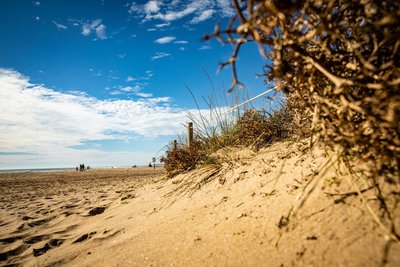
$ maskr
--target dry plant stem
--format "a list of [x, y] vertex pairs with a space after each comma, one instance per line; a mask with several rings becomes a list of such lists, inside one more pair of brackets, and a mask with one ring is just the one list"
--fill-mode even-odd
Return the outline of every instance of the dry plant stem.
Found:
[[387, 264], [388, 260], [388, 258], [390, 250], [393, 240], [389, 238], [389, 239], [386, 240], [385, 243], [384, 249], [382, 257], [380, 264], [381, 267], [383, 267]]
[[240, 6], [238, 2], [238, 0], [233, 0], [234, 6], [237, 14], [238, 14], [240, 21], [242, 24], [246, 23], [246, 20], [241, 10]]
[[242, 40], [243, 39], [239, 40], [235, 46], [235, 47], [234, 51], [229, 60], [229, 61], [222, 63], [220, 63], [220, 69], [222, 69], [226, 66], [230, 64], [232, 68], [232, 72], [233, 80], [230, 87], [229, 92], [232, 92], [237, 85], [240, 87], [243, 87], [243, 83], [239, 82], [237, 73], [236, 64], [238, 54], [240, 50], [240, 48], [244, 41]]
[[[332, 156], [328, 158], [326, 162], [322, 165], [320, 170], [317, 175], [314, 174], [310, 180], [306, 184], [296, 198], [294, 203], [288, 214], [288, 218], [290, 215], [295, 216], [297, 211], [303, 206], [308, 197], [315, 189], [321, 177], [323, 177], [329, 170], [332, 166], [338, 162], [337, 158], [333, 159], [335, 155], [332, 155]], [[309, 185], [313, 182], [315, 178], [317, 179], [310, 189], [308, 189]]]
[[348, 168], [344, 162], [342, 160], [342, 164], [345, 166], [345, 170], [347, 175], [344, 175], [344, 176], [346, 180], [355, 190], [365, 206], [369, 212], [373, 219], [382, 229], [389, 238], [396, 242], [399, 242], [400, 240], [396, 233], [386, 227], [379, 218], [368, 203], [362, 193], [358, 186], [353, 182], [353, 179], [351, 174]]
[[216, 176], [222, 169], [219, 165], [218, 167], [213, 166], [204, 169], [202, 173], [196, 173], [196, 176], [201, 176], [200, 180], [196, 182], [193, 181], [195, 177], [190, 177], [173, 190], [165, 194], [164, 197], [170, 203], [166, 204], [162, 204], [159, 208], [171, 206], [173, 204], [179, 199], [187, 194], [190, 197], [198, 190], [204, 185], [208, 183], [213, 180], [212, 178]]
[[[326, 194], [332, 196], [349, 196], [358, 195], [358, 192], [357, 191], [353, 191], [351, 192], [341, 193], [337, 193], [323, 192]], [[375, 188], [375, 186], [370, 186], [370, 187], [363, 189], [360, 190], [361, 193], [363, 193], [370, 190]]]
[[[220, 24], [213, 33], [205, 38], [215, 37], [224, 43], [230, 43], [235, 46], [231, 59], [223, 66], [232, 65], [233, 77], [232, 89], [239, 80], [236, 73], [236, 59], [240, 48], [237, 44], [253, 41], [257, 44], [261, 55], [270, 59], [264, 68], [264, 72], [267, 82], [287, 82], [287, 86], [280, 88], [289, 101], [296, 102], [294, 106], [299, 114], [306, 118], [315, 115], [312, 130], [327, 146], [340, 148], [343, 157], [349, 155], [369, 163], [372, 177], [381, 177], [393, 183], [400, 183], [400, 129], [397, 123], [400, 119], [400, 103], [399, 90], [400, 80], [399, 51], [400, 43], [397, 37], [400, 33], [400, 2], [392, 0], [370, 1], [320, 0], [278, 1], [274, 0], [256, 1], [250, 0], [244, 1], [234, 0], [236, 15], [229, 23], [226, 30], [220, 30]], [[235, 18], [238, 24], [234, 24]]]

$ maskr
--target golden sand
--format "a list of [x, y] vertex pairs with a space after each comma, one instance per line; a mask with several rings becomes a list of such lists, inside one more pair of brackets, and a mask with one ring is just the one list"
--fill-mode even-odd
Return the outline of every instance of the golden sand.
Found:
[[[217, 168], [210, 166], [170, 179], [159, 179], [164, 174], [162, 170], [141, 169], [93, 170], [83, 173], [68, 172], [58, 173], [1, 175], [0, 245], [1, 265], [18, 263], [29, 266], [67, 265], [72, 266], [379, 266], [384, 256], [386, 241], [385, 234], [373, 220], [365, 206], [355, 194], [343, 195], [339, 194], [355, 190], [331, 167], [324, 170], [324, 165], [329, 159], [322, 149], [305, 153], [301, 145], [280, 143], [256, 153], [248, 150], [233, 150], [221, 152], [222, 165]], [[392, 242], [387, 258], [387, 266], [400, 266], [400, 245]], [[375, 210], [380, 210], [372, 189], [364, 193], [370, 206]]]

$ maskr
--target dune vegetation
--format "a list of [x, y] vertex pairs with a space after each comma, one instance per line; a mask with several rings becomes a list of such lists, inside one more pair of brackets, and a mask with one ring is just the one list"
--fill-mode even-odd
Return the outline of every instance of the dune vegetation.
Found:
[[216, 37], [222, 44], [230, 44], [234, 47], [232, 55], [220, 68], [231, 67], [233, 80], [229, 90], [235, 92], [243, 87], [236, 65], [242, 47], [251, 43], [256, 44], [261, 56], [267, 58], [267, 64], [262, 67], [267, 86], [276, 85], [276, 90], [285, 95], [285, 101], [280, 109], [272, 111], [245, 108], [235, 113], [233, 120], [218, 119], [216, 125], [205, 119], [194, 119], [198, 130], [195, 144], [191, 146], [180, 144], [176, 149], [171, 145], [162, 160], [170, 177], [197, 167], [212, 164], [219, 168], [222, 164], [217, 151], [230, 147], [250, 148], [254, 151], [267, 147], [276, 141], [289, 140], [296, 142], [307, 142], [309, 150], [314, 146], [322, 146], [335, 157], [334, 164], [342, 167], [338, 175], [349, 177], [348, 182], [354, 186], [354, 190], [365, 202], [359, 181], [373, 189], [380, 206], [374, 210], [369, 206], [368, 211], [385, 232], [387, 237], [386, 247], [390, 247], [391, 242], [399, 243], [400, 237], [399, 223], [400, 149], [400, 39], [400, 2], [391, 0], [377, 1], [312, 0], [282, 1], [232, 0], [237, 13], [226, 25], [216, 24], [214, 31], [204, 37], [205, 41]]

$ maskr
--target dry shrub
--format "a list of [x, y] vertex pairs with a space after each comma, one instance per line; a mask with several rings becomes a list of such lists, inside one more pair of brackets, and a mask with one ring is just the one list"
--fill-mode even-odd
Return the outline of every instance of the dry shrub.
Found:
[[232, 65], [233, 79], [231, 90], [240, 83], [236, 73], [236, 60], [241, 46], [248, 42], [255, 42], [259, 47], [261, 54], [269, 58], [271, 63], [265, 66], [264, 74], [268, 81], [285, 84], [280, 88], [286, 94], [289, 103], [296, 103], [298, 111], [302, 113], [306, 119], [312, 116], [311, 130], [324, 142], [338, 151], [343, 159], [359, 159], [367, 164], [372, 177], [379, 176], [392, 183], [400, 183], [400, 65], [400, 2], [396, 0], [369, 1], [351, 0], [296, 0], [292, 1], [272, 0], [253, 0], [243, 1], [233, 0], [237, 15], [232, 18], [225, 31], [217, 24], [214, 32], [204, 38], [217, 37], [221, 42], [234, 44], [235, 48], [231, 59], [221, 66]]
[[184, 172], [188, 171], [194, 168], [200, 161], [204, 160], [205, 156], [202, 144], [198, 141], [194, 141], [190, 148], [188, 145], [180, 144], [178, 146], [175, 150], [171, 142], [166, 152], [165, 156], [161, 157], [160, 162], [164, 163], [164, 168], [166, 169], [168, 177], [172, 177]]
[[218, 164], [217, 159], [213, 157], [214, 153], [223, 148], [230, 147], [249, 147], [256, 149], [267, 145], [290, 137], [293, 134], [292, 113], [286, 108], [274, 111], [270, 114], [263, 110], [246, 109], [231, 123], [227, 123], [222, 120], [218, 121], [219, 125], [208, 125], [204, 119], [203, 122], [202, 131], [197, 131], [195, 142], [190, 146], [181, 143], [175, 150], [172, 143], [169, 146], [164, 157], [161, 158], [169, 177], [188, 171], [199, 165]]
[[[344, 162], [349, 171], [343, 175], [351, 175], [354, 181], [363, 176], [374, 186], [382, 213], [381, 217], [388, 225], [390, 240], [400, 241], [400, 235], [396, 228], [399, 222], [398, 218], [400, 174], [400, 0], [382, 0], [378, 1], [366, 0], [249, 0], [245, 1], [233, 0], [236, 13], [224, 30], [217, 24], [212, 34], [208, 35], [203, 39], [216, 38], [221, 42], [233, 44], [235, 48], [230, 59], [220, 67], [232, 65], [233, 79], [230, 90], [241, 85], [236, 72], [236, 60], [243, 44], [253, 42], [257, 44], [261, 55], [269, 59], [263, 69], [267, 82], [274, 82], [286, 96], [288, 107], [292, 111], [295, 130], [299, 130], [299, 134], [312, 135], [336, 151], [340, 162]], [[303, 130], [309, 128], [309, 133]]]
[[271, 142], [282, 140], [287, 138], [291, 135], [293, 127], [292, 126], [292, 113], [286, 108], [275, 111], [271, 114], [269, 114], [263, 110], [249, 109], [244, 111], [243, 115], [240, 115], [235, 126], [236, 130], [234, 135], [238, 145], [251, 146], [257, 148], [273, 143]]

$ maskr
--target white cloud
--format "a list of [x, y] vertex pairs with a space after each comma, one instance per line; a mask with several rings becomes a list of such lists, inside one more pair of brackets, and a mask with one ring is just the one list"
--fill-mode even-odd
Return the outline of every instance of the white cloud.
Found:
[[147, 16], [147, 18], [152, 19], [158, 19], [166, 21], [173, 21], [178, 20], [182, 18], [195, 12], [197, 8], [191, 7], [190, 6], [180, 11], [168, 11], [167, 13], [163, 14], [159, 13], [151, 16]]
[[101, 70], [97, 71], [96, 71], [92, 68], [89, 69], [89, 70], [92, 74], [93, 76], [98, 77], [102, 76], [103, 75]]
[[120, 95], [123, 93], [117, 90], [113, 90], [115, 91], [112, 91], [108, 94], [113, 95]]
[[212, 47], [208, 45], [203, 45], [198, 49], [201, 50], [207, 50], [212, 49]]
[[224, 17], [230, 17], [235, 15], [235, 12], [232, 6], [232, 1], [230, 0], [217, 0], [217, 5], [219, 9], [219, 11], [223, 16]]
[[150, 28], [146, 30], [149, 32], [156, 31], [158, 31], [154, 28]]
[[148, 98], [153, 96], [153, 94], [149, 93], [144, 93], [140, 92], [135, 94], [137, 95], [135, 96], [143, 97], [144, 98]]
[[[59, 92], [41, 85], [31, 83], [28, 78], [13, 70], [0, 68], [0, 151], [4, 153], [36, 153], [44, 156], [57, 153], [60, 158], [64, 152], [69, 155], [70, 147], [81, 145], [88, 141], [115, 140], [124, 140], [128, 138], [153, 137], [167, 135], [172, 135], [181, 130], [181, 123], [187, 120], [187, 111], [172, 104], [170, 97], [163, 97], [155, 98], [148, 94], [136, 92], [138, 96], [147, 98], [136, 100], [101, 100], [81, 92], [67, 93]], [[125, 87], [111, 93], [115, 95], [122, 90], [138, 90], [134, 87], [129, 88]], [[158, 123], [148, 123], [153, 121]]]
[[157, 13], [160, 9], [160, 5], [162, 4], [158, 1], [151, 1], [147, 2], [144, 6], [145, 12], [148, 13]]
[[210, 18], [211, 18], [211, 17], [215, 12], [214, 10], [210, 9], [202, 11], [200, 15], [196, 17], [194, 17], [191, 21], [192, 24], [196, 24], [200, 22], [204, 21]]
[[40, 17], [36, 16], [35, 19], [37, 21], [41, 20], [40, 19]]
[[88, 36], [93, 32], [94, 32], [97, 38], [101, 40], [107, 39], [106, 28], [107, 27], [103, 24], [101, 19], [97, 19], [95, 20], [94, 20], [90, 23], [84, 23], [82, 26], [82, 35], [87, 36]]
[[135, 86], [131, 86], [121, 87], [120, 90], [126, 92], [133, 92], [137, 93], [143, 88], [139, 85], [133, 85]]
[[38, 1], [33, 1], [32, 3], [37, 6], [40, 6], [42, 4]]
[[105, 30], [106, 32], [106, 26], [103, 24], [99, 25], [95, 30], [96, 30], [96, 34], [97, 38], [101, 39], [102, 40], [106, 39], [107, 38], [106, 34]]
[[165, 27], [170, 26], [171, 23], [169, 22], [164, 23], [156, 24], [155, 27], [160, 28], [161, 28]]
[[134, 77], [130, 76], [128, 76], [126, 80], [128, 82], [135, 81], [136, 79]]
[[188, 42], [189, 41], [181, 40], [179, 40], [177, 41], [172, 42], [175, 44], [187, 44]]
[[165, 37], [160, 38], [156, 40], [155, 39], [155, 43], [162, 44], [170, 43], [171, 42], [177, 38], [173, 36], [167, 36]]
[[[167, 4], [163, 4], [159, 1], [149, 1], [144, 4], [138, 4], [134, 2], [128, 5], [128, 11], [130, 14], [134, 14], [143, 18], [143, 21], [156, 20], [161, 20], [167, 23], [182, 19], [186, 17], [191, 17], [188, 21], [193, 24], [199, 23], [211, 18], [214, 14], [220, 17], [229, 17], [235, 14], [230, 0], [190, 0], [186, 1], [174, 0]], [[164, 22], [158, 25], [164, 25]]]
[[[138, 92], [133, 94], [141, 98], [134, 100], [109, 99], [101, 100], [80, 91], [61, 92], [31, 82], [29, 78], [16, 71], [9, 69], [0, 68], [0, 169], [9, 168], [53, 167], [72, 166], [81, 163], [88, 163], [92, 166], [117, 166], [135, 164], [143, 164], [154, 155], [155, 151], [149, 151], [148, 147], [142, 151], [133, 152], [115, 151], [101, 151], [102, 141], [122, 142], [137, 146], [135, 142], [142, 144], [161, 136], [173, 136], [182, 131], [182, 123], [187, 122], [187, 113], [200, 114], [197, 109], [185, 109], [177, 107], [169, 97], [153, 97], [148, 93]], [[201, 113], [209, 119], [209, 110], [200, 110]], [[110, 93], [115, 97], [122, 93], [119, 89]], [[151, 75], [152, 71], [145, 73]]]
[[54, 21], [52, 21], [55, 25], [57, 28], [57, 29], [62, 30], [66, 30], [67, 28], [67, 26], [60, 24]]
[[162, 52], [158, 52], [152, 57], [150, 58], [153, 60], [155, 60], [160, 59], [165, 57], [169, 57], [171, 55], [168, 53]]
[[143, 12], [143, 7], [139, 5], [134, 2], [133, 2], [129, 5], [128, 3], [127, 7], [128, 5], [128, 13], [131, 14], [135, 13], [139, 13]]

